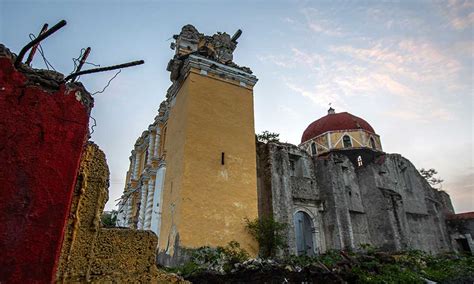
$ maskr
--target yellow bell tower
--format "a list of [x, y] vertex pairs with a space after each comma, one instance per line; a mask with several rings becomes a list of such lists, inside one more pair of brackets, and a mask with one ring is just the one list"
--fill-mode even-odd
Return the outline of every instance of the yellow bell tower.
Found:
[[168, 90], [165, 110], [162, 115], [164, 121], [161, 132], [162, 162], [167, 165], [161, 192], [161, 213], [158, 254], [159, 262], [166, 265], [172, 265], [179, 263], [184, 249], [206, 246], [223, 246], [233, 240], [239, 242], [243, 248], [253, 255], [257, 254], [258, 246], [245, 228], [245, 218], [252, 219], [258, 217], [256, 175], [256, 158], [253, 101], [253, 88], [257, 80], [248, 67], [241, 67], [232, 62], [232, 54], [237, 44], [237, 39], [240, 35], [240, 30], [232, 37], [225, 33], [217, 33], [211, 37], [200, 34], [191, 24], [182, 28], [181, 34], [173, 36], [176, 42], [171, 45], [177, 52], [168, 65], [173, 84]]

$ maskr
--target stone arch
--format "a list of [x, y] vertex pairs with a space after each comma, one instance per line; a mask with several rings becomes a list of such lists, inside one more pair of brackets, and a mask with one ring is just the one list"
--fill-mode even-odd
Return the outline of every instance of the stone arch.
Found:
[[[325, 245], [321, 222], [318, 212], [318, 207], [308, 206], [302, 206], [297, 206], [294, 211], [293, 218], [293, 233], [295, 243], [294, 250], [297, 255], [301, 255], [304, 254], [312, 256], [321, 253], [325, 251]], [[303, 252], [302, 243], [298, 236], [298, 213], [304, 213], [309, 219], [309, 229], [307, 233], [306, 238], [304, 241], [305, 245], [310, 245], [309, 251], [307, 247]], [[300, 244], [297, 243], [300, 241]]]

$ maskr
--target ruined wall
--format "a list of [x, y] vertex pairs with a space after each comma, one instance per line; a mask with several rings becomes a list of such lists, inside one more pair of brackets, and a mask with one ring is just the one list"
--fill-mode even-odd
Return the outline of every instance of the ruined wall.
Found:
[[362, 204], [361, 190], [357, 182], [353, 180], [357, 178], [352, 162], [343, 156], [335, 155], [330, 155], [322, 158], [315, 160], [317, 183], [321, 192], [321, 197], [324, 202], [324, 211], [322, 215], [324, 227], [325, 238], [328, 248], [337, 249], [353, 248], [360, 243], [367, 243], [366, 239], [368, 239], [367, 225], [368, 221], [365, 215], [365, 209]]
[[89, 279], [91, 273], [90, 260], [94, 258], [94, 249], [100, 228], [100, 217], [108, 197], [109, 170], [105, 160], [105, 154], [94, 144], [89, 142], [86, 147], [81, 160], [81, 164], [74, 192], [69, 218], [68, 218], [58, 271], [58, 279], [70, 281], [79, 281], [82, 279]]
[[357, 150], [347, 151], [338, 151], [313, 159], [305, 152], [290, 144], [269, 143], [258, 145], [257, 159], [258, 163], [259, 208], [269, 207], [266, 203], [271, 199], [271, 212], [276, 220], [287, 223], [290, 227], [287, 233], [289, 253], [295, 253], [293, 217], [298, 210], [308, 213], [313, 220], [313, 237], [319, 252], [329, 249], [359, 249], [361, 244], [369, 244], [389, 251], [408, 249], [418, 249], [434, 253], [452, 250], [445, 220], [447, 212], [452, 212], [452, 206], [448, 195], [430, 187], [426, 181], [418, 172], [411, 162], [397, 154], [380, 153], [376, 155], [360, 154], [368, 159], [359, 167], [352, 159]]
[[100, 227], [100, 216], [108, 197], [109, 172], [104, 153], [93, 143], [89, 141], [83, 155], [77, 183], [75, 188], [71, 211], [66, 230], [57, 277], [57, 281], [62, 283], [79, 282], [132, 282], [153, 283], [167, 279], [164, 274], [159, 272], [155, 264], [156, 258], [157, 237], [153, 232], [124, 229], [106, 229]]
[[[445, 223], [444, 206], [445, 200], [441, 200], [437, 191], [429, 186], [410, 161], [397, 154], [384, 154], [360, 167], [356, 166], [340, 151], [316, 160], [316, 167], [320, 178], [317, 183], [330, 201], [331, 195], [337, 199], [333, 206], [326, 206], [327, 215], [331, 215], [330, 211], [334, 208], [336, 224], [340, 224], [339, 232], [342, 237], [342, 248], [348, 248], [357, 249], [360, 245], [365, 243], [388, 250], [418, 249], [435, 253], [451, 250], [449, 242]], [[330, 224], [331, 218], [326, 218], [325, 223]], [[341, 179], [344, 183], [337, 183]], [[348, 214], [343, 208], [347, 208]], [[328, 238], [335, 242], [334, 238]], [[331, 232], [332, 227], [327, 229]]]
[[467, 213], [453, 214], [449, 214], [447, 223], [453, 248], [458, 252], [467, 253], [474, 255], [474, 212], [465, 212]]
[[64, 228], [69, 208], [81, 154], [88, 131], [89, 112], [92, 106], [92, 99], [80, 83], [66, 84], [62, 83], [63, 75], [57, 72], [32, 69], [22, 63], [17, 70], [12, 63], [16, 57], [0, 44], [0, 201], [0, 282], [19, 283], [52, 282], [60, 251]]
[[322, 230], [322, 225], [320, 215], [322, 208], [319, 190], [317, 186], [312, 159], [306, 152], [291, 144], [271, 143], [266, 144], [259, 142], [257, 144], [257, 167], [259, 207], [259, 212], [260, 216], [270, 216], [279, 222], [288, 224], [287, 229], [284, 233], [284, 237], [288, 240], [288, 246], [276, 253], [280, 256], [291, 254], [295, 254], [296, 250], [295, 235], [295, 230], [293, 221], [294, 215], [297, 211], [302, 211], [308, 214], [315, 221], [313, 234], [316, 253], [324, 252], [326, 248], [324, 240], [321, 238]]
[[163, 281], [156, 266], [156, 251], [158, 240], [155, 234], [150, 231], [141, 231], [125, 229], [108, 229], [100, 228], [97, 241], [93, 251], [94, 257], [90, 263], [90, 280], [99, 282], [112, 281], [119, 283], [132, 282], [151, 283], [159, 281]]

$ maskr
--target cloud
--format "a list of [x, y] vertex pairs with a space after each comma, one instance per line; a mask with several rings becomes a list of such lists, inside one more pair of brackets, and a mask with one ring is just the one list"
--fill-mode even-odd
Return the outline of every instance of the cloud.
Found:
[[295, 109], [294, 109], [286, 105], [278, 105], [278, 111], [283, 114], [282, 116], [297, 120], [302, 117], [301, 116]]
[[324, 34], [324, 35], [340, 37], [345, 35], [341, 27], [336, 24], [336, 22], [329, 20], [326, 13], [323, 13], [316, 9], [312, 8], [305, 8], [301, 10], [301, 11], [306, 21], [306, 25], [308, 29], [312, 32], [319, 34]]
[[295, 20], [289, 17], [286, 17], [281, 20], [286, 23], [293, 24], [295, 23]]
[[285, 84], [291, 90], [309, 99], [319, 106], [326, 106], [331, 102], [342, 108], [347, 108], [344, 102], [348, 97], [359, 96], [385, 96], [389, 95], [398, 100], [397, 111], [385, 111], [388, 115], [402, 119], [426, 122], [433, 120], [449, 121], [456, 119], [456, 115], [443, 103], [443, 99], [432, 94], [431, 90], [445, 88], [450, 90], [463, 88], [458, 79], [458, 75], [463, 65], [450, 55], [448, 50], [443, 50], [427, 40], [418, 39], [382, 40], [367, 42], [365, 46], [347, 45], [329, 46], [326, 51], [310, 52], [302, 48], [292, 47], [285, 55], [273, 55], [261, 56], [260, 60], [265, 60], [283, 68], [297, 70], [304, 76], [285, 76]]
[[453, 204], [457, 213], [462, 212], [472, 211], [474, 207], [474, 171], [471, 170], [471, 172], [466, 174], [455, 176], [457, 177], [452, 178], [450, 182], [446, 182], [443, 187], [450, 195], [452, 199]]
[[319, 106], [323, 107], [327, 107], [330, 103], [334, 106], [337, 106], [338, 110], [342, 111], [348, 107], [330, 84], [318, 84], [310, 88], [302, 86], [288, 78], [284, 78], [284, 82], [287, 87], [291, 90], [309, 99]]
[[452, 28], [456, 30], [462, 30], [468, 28], [472, 29], [474, 24], [474, 2], [467, 0], [451, 0], [447, 2], [442, 2], [443, 5], [439, 7], [447, 20], [447, 24]]
[[262, 62], [271, 62], [271, 63], [280, 67], [287, 68], [293, 68], [296, 66], [294, 62], [295, 61], [288, 60], [290, 59], [286, 56], [282, 55], [273, 55], [270, 54], [266, 55], [257, 55], [257, 59]]

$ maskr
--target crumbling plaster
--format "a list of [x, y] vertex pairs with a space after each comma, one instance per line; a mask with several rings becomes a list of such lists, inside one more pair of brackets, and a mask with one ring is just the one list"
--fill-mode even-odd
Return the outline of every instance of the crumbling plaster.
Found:
[[63, 74], [53, 71], [33, 69], [23, 63], [16, 68], [13, 63], [17, 57], [0, 43], [0, 200], [0, 282], [19, 283], [52, 282], [59, 257], [65, 224], [69, 209], [82, 150], [88, 134], [89, 114], [93, 104], [93, 99], [80, 83], [63, 83]]
[[278, 221], [289, 225], [286, 234], [289, 246], [279, 254], [296, 253], [293, 219], [293, 215], [300, 210], [308, 213], [313, 219], [313, 237], [317, 253], [329, 249], [358, 249], [364, 243], [387, 250], [418, 249], [434, 253], [449, 251], [451, 247], [445, 221], [446, 214], [453, 211], [449, 196], [431, 187], [419, 173], [410, 161], [398, 154], [387, 154], [382, 152], [364, 153], [360, 154], [366, 159], [360, 168], [354, 160], [355, 152], [336, 151], [317, 157], [312, 157], [305, 151], [291, 144], [269, 142], [267, 145], [259, 142], [257, 148], [257, 166], [259, 205], [260, 215], [271, 215]]
[[108, 198], [109, 172], [104, 153], [93, 143], [89, 141], [83, 154], [72, 204], [72, 209], [68, 220], [57, 277], [57, 281], [63, 283], [71, 283], [94, 282], [100, 283], [109, 282], [119, 283], [126, 282], [155, 283], [166, 280], [156, 266], [156, 251], [158, 240], [155, 234], [150, 231], [137, 230], [118, 228], [111, 229], [101, 228], [100, 217], [105, 204]]

